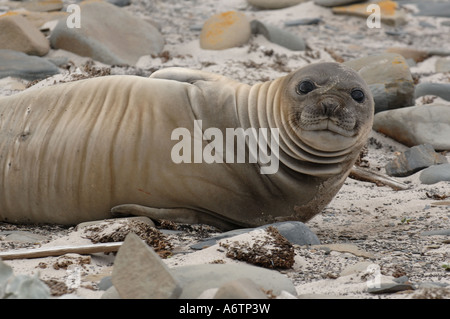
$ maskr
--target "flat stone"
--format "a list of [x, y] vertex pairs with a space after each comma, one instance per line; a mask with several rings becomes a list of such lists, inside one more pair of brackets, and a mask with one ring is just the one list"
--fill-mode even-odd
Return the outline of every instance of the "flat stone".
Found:
[[428, 144], [423, 144], [421, 145], [415, 146], [401, 153], [395, 158], [389, 162], [385, 165], [386, 173], [391, 176], [402, 177], [412, 175], [418, 171], [433, 165], [442, 164], [448, 162], [446, 157], [441, 154], [436, 153], [432, 145]]
[[226, 283], [221, 286], [214, 295], [214, 299], [267, 299], [267, 295], [262, 291], [261, 287], [257, 285], [251, 280], [247, 278], [241, 278]]
[[64, 3], [60, 0], [32, 0], [24, 3], [23, 6], [26, 10], [30, 11], [43, 12], [55, 11], [59, 11], [63, 9]]
[[306, 1], [307, 0], [247, 0], [248, 3], [256, 7], [263, 9], [279, 9], [288, 7], [296, 5]]
[[314, 0], [314, 3], [317, 5], [328, 7], [332, 7], [348, 5], [361, 2], [365, 2], [365, 0]]
[[374, 130], [384, 134], [401, 143], [410, 147], [422, 144], [431, 144], [436, 151], [450, 150], [450, 117], [450, 106], [446, 105], [432, 104], [418, 106], [414, 106], [381, 112], [375, 115], [373, 126]]
[[247, 278], [251, 280], [257, 285], [261, 286], [266, 291], [271, 290], [273, 294], [277, 296], [284, 290], [295, 296], [297, 295], [295, 287], [288, 278], [277, 271], [254, 266], [237, 264], [204, 264], [200, 265], [184, 266], [171, 268], [171, 272], [183, 286], [183, 291], [180, 297], [189, 299], [196, 298], [205, 291], [212, 288], [218, 288], [229, 281], [236, 280], [243, 278]]
[[30, 22], [37, 28], [40, 29], [45, 23], [56, 20], [67, 18], [68, 14], [68, 12], [64, 11], [42, 12], [28, 11], [21, 11], [17, 13], [19, 14], [25, 18]]
[[295, 34], [284, 30], [277, 27], [254, 19], [251, 23], [251, 29], [253, 34], [261, 34], [265, 37], [271, 42], [284, 47], [290, 50], [295, 51], [304, 51], [306, 48], [306, 44], [304, 40]]
[[414, 84], [410, 70], [406, 60], [402, 55], [395, 53], [386, 53], [378, 55], [374, 55], [348, 61], [344, 63], [358, 72], [366, 82], [373, 93], [375, 104], [375, 113], [391, 109], [414, 105]]
[[422, 236], [433, 236], [437, 235], [450, 236], [450, 229], [438, 229], [440, 230], [425, 231], [420, 234]]
[[414, 290], [414, 287], [410, 284], [404, 284], [393, 282], [383, 282], [385, 283], [381, 283], [378, 287], [374, 286], [368, 287], [368, 292], [373, 294], [394, 293], [402, 291], [410, 290]]
[[386, 52], [391, 53], [396, 53], [402, 55], [406, 60], [411, 59], [418, 63], [423, 61], [429, 57], [430, 57], [430, 52], [411, 48], [396, 47], [386, 48]]
[[23, 52], [30, 55], [42, 56], [47, 54], [50, 49], [49, 41], [45, 37], [36, 27], [25, 18], [17, 14], [6, 15], [0, 16], [0, 49], [6, 49]]
[[419, 10], [419, 12], [415, 14], [419, 16], [424, 16], [443, 17], [450, 18], [450, 3], [446, 1], [438, 2], [427, 1], [425, 4], [422, 0], [420, 3], [416, 3]]
[[103, 63], [113, 65], [134, 65], [141, 56], [154, 54], [156, 55], [160, 53], [164, 46], [164, 39], [160, 33], [153, 25], [130, 14], [127, 11], [106, 2], [89, 1], [80, 3], [82, 15], [81, 24], [80, 28], [67, 28], [66, 19], [61, 19], [52, 32], [50, 37], [50, 41], [53, 48], [66, 50], [77, 54], [81, 56], [86, 56]]
[[129, 233], [118, 252], [113, 266], [112, 279], [113, 284], [122, 299], [160, 299], [177, 298], [181, 293], [181, 287], [178, 281], [172, 275], [169, 269], [156, 253], [137, 236], [133, 233]]
[[30, 56], [24, 53], [11, 50], [0, 50], [0, 78], [9, 77], [13, 77], [31, 80], [42, 79], [55, 74], [59, 74], [59, 69], [52, 63], [43, 58], [35, 56]]
[[422, 184], [426, 184], [429, 185], [444, 181], [450, 181], [450, 165], [448, 162], [447, 164], [435, 165], [429, 167], [423, 170], [420, 174], [419, 178]]
[[[380, 7], [381, 22], [382, 22], [388, 25], [395, 26], [403, 25], [407, 22], [405, 13], [399, 9], [398, 5], [395, 1], [385, 0], [380, 1], [370, 2], [376, 4]], [[364, 3], [360, 4], [355, 4], [347, 6], [333, 7], [332, 9], [333, 13], [338, 14], [344, 14], [356, 16], [365, 18], [369, 17], [373, 13], [367, 10], [368, 3]]]
[[204, 24], [200, 36], [200, 48], [208, 50], [221, 50], [240, 46], [245, 44], [249, 41], [251, 34], [251, 29], [249, 21], [244, 13], [235, 11], [228, 11], [211, 16]]
[[209, 238], [191, 246], [192, 249], [203, 249], [215, 245], [219, 240], [236, 236], [258, 229], [265, 229], [271, 226], [277, 229], [280, 234], [287, 239], [290, 243], [302, 246], [307, 245], [316, 245], [320, 244], [320, 241], [316, 234], [311, 231], [304, 223], [300, 222], [292, 221], [286, 222], [281, 222], [269, 224], [255, 228], [251, 228], [239, 229], [226, 232], [220, 234], [220, 235]]
[[[47, 237], [29, 232], [25, 231], [12, 231], [5, 237], [5, 239], [3, 240], [12, 242], [31, 243], [37, 243], [43, 241], [47, 239]], [[0, 232], [0, 233], [4, 233], [5, 232]]]

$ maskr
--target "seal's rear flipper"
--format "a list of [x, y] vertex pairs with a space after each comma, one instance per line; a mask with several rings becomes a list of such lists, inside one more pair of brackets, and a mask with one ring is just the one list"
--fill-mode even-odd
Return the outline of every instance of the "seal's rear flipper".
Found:
[[223, 230], [228, 230], [238, 228], [239, 226], [199, 211], [193, 209], [183, 208], [156, 208], [133, 204], [124, 204], [113, 207], [111, 211], [114, 217], [117, 217], [125, 215], [144, 216], [156, 221], [165, 220], [172, 221], [177, 223], [194, 224], [209, 224]]

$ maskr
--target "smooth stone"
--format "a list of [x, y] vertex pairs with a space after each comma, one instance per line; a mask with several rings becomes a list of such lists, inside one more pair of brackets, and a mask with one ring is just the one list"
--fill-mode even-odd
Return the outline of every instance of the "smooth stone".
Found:
[[241, 46], [245, 44], [249, 41], [251, 34], [251, 29], [249, 21], [244, 13], [235, 11], [228, 11], [211, 16], [204, 24], [200, 36], [200, 48], [207, 50], [222, 50]]
[[123, 7], [127, 6], [131, 4], [131, 1], [129, 0], [107, 0], [107, 2], [117, 6], [119, 7]]
[[304, 40], [296, 35], [272, 25], [256, 20], [251, 21], [251, 26], [252, 34], [261, 34], [265, 37], [271, 42], [284, 47], [290, 50], [295, 51], [304, 51], [306, 48], [306, 44]]
[[415, 89], [413, 79], [407, 62], [402, 55], [395, 53], [384, 53], [379, 55], [374, 55], [348, 61], [344, 63], [358, 72], [366, 82], [373, 93], [375, 104], [375, 113], [391, 109], [414, 105], [414, 91]]
[[314, 25], [318, 24], [323, 20], [320, 18], [304, 18], [300, 19], [287, 21], [283, 24], [286, 26], [290, 26], [305, 25]]
[[430, 95], [435, 96], [437, 96], [445, 100], [450, 101], [450, 84], [444, 83], [435, 83], [426, 82], [422, 83], [416, 84], [414, 96], [416, 99], [422, 96]]
[[24, 3], [23, 7], [27, 10], [29, 11], [42, 12], [57, 11], [61, 11], [63, 9], [64, 3], [60, 0], [31, 0], [33, 1], [28, 1]]
[[350, 275], [355, 274], [362, 272], [367, 271], [369, 266], [373, 265], [373, 263], [371, 262], [362, 261], [364, 262], [359, 262], [353, 265], [350, 265], [343, 269], [340, 274], [339, 276], [342, 277]]
[[233, 280], [222, 285], [217, 291], [214, 296], [214, 299], [267, 299], [267, 295], [262, 291], [261, 287], [257, 285], [251, 280], [247, 278], [238, 278], [240, 279]]
[[377, 113], [374, 118], [373, 129], [409, 147], [422, 144], [431, 144], [436, 151], [450, 150], [450, 117], [450, 105], [429, 104], [419, 106], [413, 106]]
[[423, 16], [443, 17], [450, 18], [450, 3], [448, 2], [435, 2], [427, 1], [427, 3], [418, 3], [417, 6], [419, 10], [420, 11], [414, 15]]
[[314, 0], [314, 3], [317, 5], [328, 7], [334, 7], [339, 6], [348, 5], [356, 3], [365, 2], [365, 0]]
[[450, 229], [438, 229], [440, 230], [425, 231], [420, 234], [422, 236], [433, 236], [437, 235], [450, 236]]
[[[395, 1], [384, 0], [380, 1], [370, 2], [376, 4], [380, 7], [381, 22], [393, 26], [397, 26], [402, 25], [407, 23], [406, 15], [405, 12], [399, 10], [398, 5]], [[367, 18], [373, 13], [367, 10], [368, 3], [363, 3], [361, 4], [354, 4], [346, 6], [333, 7], [332, 12], [336, 14], [344, 14]]]
[[293, 295], [297, 295], [295, 287], [288, 278], [277, 271], [259, 267], [241, 264], [204, 264], [200, 265], [183, 266], [171, 268], [171, 272], [182, 285], [183, 289], [180, 299], [191, 299], [196, 298], [206, 290], [213, 288], [217, 288], [230, 281], [242, 278], [247, 278], [251, 280], [256, 284], [260, 286], [266, 291], [271, 290], [274, 295], [278, 295], [284, 290]]
[[106, 276], [102, 278], [98, 284], [98, 288], [101, 290], [106, 291], [112, 287], [113, 287], [112, 278], [112, 276]]
[[112, 286], [109, 288], [102, 294], [101, 299], [122, 299], [117, 291], [117, 289], [113, 286]]
[[11, 50], [0, 50], [0, 78], [9, 77], [13, 77], [31, 80], [42, 79], [58, 73], [61, 71], [52, 63], [43, 58], [35, 56], [30, 56], [24, 53]]
[[34, 25], [36, 28], [41, 29], [42, 26], [47, 23], [53, 21], [65, 18], [67, 17], [69, 13], [64, 11], [43, 12], [25, 11], [21, 11], [20, 14], [21, 15]]
[[391, 53], [396, 53], [401, 55], [406, 59], [411, 59], [415, 61], [416, 63], [421, 62], [428, 58], [431, 55], [426, 51], [409, 48], [396, 47], [392, 47], [387, 49], [386, 48], [386, 52]]
[[287, 239], [290, 243], [302, 246], [307, 245], [316, 245], [320, 244], [320, 241], [316, 234], [314, 233], [302, 222], [291, 221], [289, 222], [281, 222], [277, 223], [269, 224], [255, 228], [250, 228], [238, 229], [226, 232], [214, 237], [206, 239], [194, 245], [190, 246], [190, 248], [195, 249], [203, 249], [215, 245], [219, 240], [236, 236], [246, 233], [250, 232], [257, 229], [264, 229], [271, 226], [277, 229], [280, 234]]
[[435, 67], [435, 69], [437, 73], [443, 73], [450, 72], [450, 59], [443, 58], [439, 58], [436, 62]]
[[66, 50], [82, 56], [86, 56], [103, 63], [111, 65], [134, 65], [141, 56], [154, 54], [156, 55], [160, 53], [164, 46], [164, 39], [160, 32], [151, 24], [132, 15], [127, 11], [106, 2], [82, 2], [80, 6], [82, 14], [81, 24], [82, 28], [67, 28], [66, 19], [60, 20], [51, 34], [50, 41], [53, 48]]
[[17, 14], [13, 14], [11, 15], [5, 15], [0, 17], [0, 49], [6, 49], [23, 52], [30, 55], [44, 56], [49, 52], [50, 48], [49, 40], [30, 22], [25, 18]]
[[118, 251], [114, 263], [112, 275], [112, 282], [122, 299], [170, 299], [179, 297], [182, 289], [177, 279], [173, 277], [170, 271], [166, 265], [154, 251], [154, 250], [143, 241], [134, 233], [129, 233], [124, 242]]
[[428, 144], [424, 144], [415, 146], [401, 153], [395, 158], [387, 163], [386, 167], [385, 165], [386, 173], [390, 176], [401, 177], [405, 177], [413, 174], [420, 170], [434, 165], [446, 163], [448, 162], [447, 158], [443, 155], [439, 153], [436, 153], [432, 145]]
[[262, 9], [279, 9], [294, 6], [301, 3], [307, 1], [305, 0], [246, 0], [249, 4]]
[[426, 184], [429, 185], [437, 183], [443, 181], [450, 181], [450, 165], [448, 162], [447, 164], [435, 165], [429, 167], [423, 170], [420, 175], [419, 178], [422, 184]]

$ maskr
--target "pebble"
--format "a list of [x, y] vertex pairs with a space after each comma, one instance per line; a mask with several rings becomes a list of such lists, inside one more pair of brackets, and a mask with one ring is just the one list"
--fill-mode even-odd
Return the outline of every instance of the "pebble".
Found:
[[337, 244], [330, 244], [312, 245], [311, 248], [322, 249], [331, 249], [329, 250], [340, 252], [353, 254], [353, 255], [357, 256], [371, 259], [375, 257], [373, 253], [363, 250], [352, 244], [343, 244], [339, 243]]
[[134, 16], [122, 9], [106, 2], [84, 2], [80, 4], [82, 12], [82, 28], [68, 28], [65, 19], [60, 20], [51, 34], [50, 41], [53, 48], [66, 50], [82, 56], [86, 56], [103, 63], [114, 65], [134, 65], [141, 56], [154, 54], [157, 55], [162, 51], [165, 42], [163, 37], [159, 31], [151, 24]]
[[439, 153], [436, 153], [432, 145], [428, 144], [423, 144], [421, 145], [415, 146], [403, 152], [402, 152], [393, 159], [386, 164], [385, 168], [388, 175], [398, 177], [405, 177], [413, 174], [423, 169], [434, 165], [446, 163], [448, 162], [447, 158], [443, 155]]
[[208, 50], [221, 50], [241, 46], [249, 41], [251, 34], [251, 29], [249, 21], [244, 13], [235, 11], [228, 11], [211, 16], [204, 24], [200, 36], [200, 48]]
[[383, 282], [378, 286], [372, 286], [368, 287], [368, 292], [373, 294], [394, 293], [402, 291], [410, 290], [414, 290], [414, 288], [412, 284], [402, 283], [398, 283], [394, 281], [390, 282]]
[[443, 181], [450, 181], [450, 163], [446, 163], [448, 164], [434, 165], [429, 167], [423, 170], [420, 175], [419, 178], [422, 184], [426, 184], [428, 185], [437, 183]]
[[0, 16], [0, 49], [6, 49], [23, 52], [30, 55], [44, 56], [49, 52], [50, 48], [49, 40], [30, 22], [25, 18], [17, 14], [11, 14]]
[[277, 44], [286, 48], [293, 51], [304, 51], [306, 48], [306, 44], [304, 40], [298, 36], [294, 34], [284, 30], [277, 27], [254, 19], [251, 23], [251, 28], [252, 34], [261, 34], [271, 42]]
[[[402, 25], [407, 23], [406, 15], [404, 11], [403, 11], [398, 8], [398, 5], [395, 1], [384, 0], [380, 1], [370, 2], [376, 4], [380, 7], [381, 18], [381, 22], [393, 26], [397, 26]], [[367, 10], [368, 3], [364, 3], [360, 4], [355, 4], [347, 6], [341, 6], [332, 8], [333, 13], [338, 14], [344, 14], [362, 17], [365, 18], [369, 17], [373, 13]]]
[[179, 283], [170, 272], [168, 268], [158, 255], [134, 233], [129, 233], [124, 242], [117, 253], [114, 263], [112, 275], [112, 283], [122, 299], [162, 299], [177, 298], [181, 293], [182, 289]]
[[416, 85], [415, 89], [414, 98], [419, 98], [419, 97], [428, 95], [437, 96], [445, 100], [450, 101], [450, 84], [444, 83], [439, 83], [423, 82], [425, 83], [420, 83]]
[[246, 278], [252, 280], [255, 284], [260, 286], [266, 291], [271, 290], [275, 296], [279, 295], [283, 290], [295, 296], [297, 295], [295, 287], [291, 281], [284, 275], [277, 271], [250, 265], [232, 264], [203, 264], [201, 265], [194, 265], [171, 268], [172, 273], [182, 285], [183, 289], [180, 299], [191, 299], [196, 298], [206, 290], [213, 288], [219, 288], [224, 284], [233, 280], [238, 280], [242, 278]]
[[425, 231], [420, 234], [422, 236], [432, 236], [439, 235], [450, 236], [450, 229], [438, 229], [440, 230]]
[[284, 237], [292, 244], [303, 246], [306, 245], [316, 245], [320, 244], [320, 241], [316, 234], [311, 231], [304, 223], [300, 222], [292, 221], [287, 222], [282, 222], [270, 224], [255, 228], [251, 228], [239, 229], [226, 232], [214, 237], [206, 239], [198, 243], [191, 246], [190, 247], [197, 250], [206, 248], [215, 245], [219, 240], [236, 236], [253, 231], [259, 229], [265, 229], [271, 226], [277, 229], [280, 234]]
[[131, 1], [129, 0], [107, 0], [107, 2], [117, 6], [119, 7], [123, 7], [127, 6], [131, 4]]
[[381, 112], [375, 115], [373, 126], [374, 130], [384, 134], [401, 143], [410, 147], [422, 144], [431, 144], [436, 151], [450, 150], [450, 139], [447, 137], [450, 136], [450, 105], [428, 104], [420, 106], [414, 106]]
[[54, 64], [43, 58], [35, 56], [30, 56], [21, 52], [10, 50], [0, 50], [0, 78], [9, 77], [16, 77], [28, 80], [42, 79], [60, 72], [58, 68]]
[[305, 0], [246, 0], [249, 4], [262, 9], [279, 9], [293, 6], [301, 3], [307, 1]]
[[375, 104], [375, 113], [391, 109], [414, 105], [414, 84], [411, 73], [406, 60], [402, 55], [395, 53], [385, 53], [378, 55], [374, 55], [348, 61], [344, 63], [357, 71], [364, 79], [373, 93]]

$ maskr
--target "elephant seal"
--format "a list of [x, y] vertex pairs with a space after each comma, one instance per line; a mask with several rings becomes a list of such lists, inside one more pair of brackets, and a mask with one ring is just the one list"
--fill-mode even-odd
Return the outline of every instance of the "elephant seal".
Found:
[[[0, 220], [13, 223], [51, 223], [72, 225], [83, 221], [109, 218], [118, 214], [146, 215], [153, 219], [164, 219], [185, 223], [205, 223], [224, 229], [258, 226], [276, 221], [291, 220], [307, 221], [322, 210], [340, 189], [366, 140], [372, 126], [374, 107], [373, 98], [363, 79], [353, 70], [339, 63], [320, 63], [309, 65], [278, 79], [250, 86], [216, 74], [179, 68], [171, 68], [155, 72], [150, 78], [131, 76], [107, 76], [25, 91], [16, 95], [0, 98], [0, 184]], [[232, 156], [243, 147], [246, 152], [239, 161]], [[230, 135], [230, 140], [219, 140], [238, 130], [243, 134]], [[273, 169], [263, 172], [271, 164]], [[244, 144], [238, 144], [243, 136]]]

